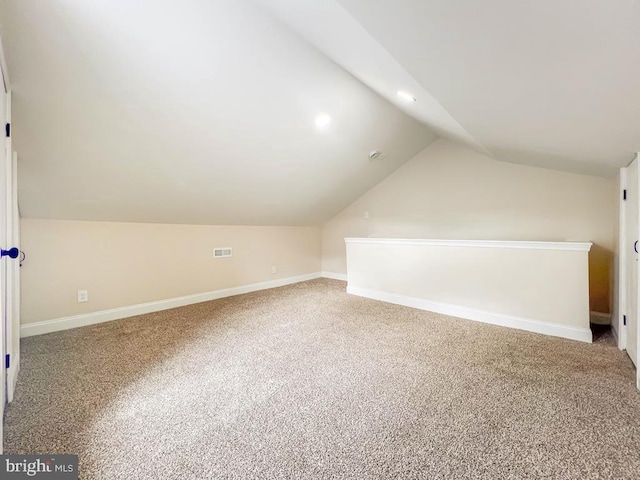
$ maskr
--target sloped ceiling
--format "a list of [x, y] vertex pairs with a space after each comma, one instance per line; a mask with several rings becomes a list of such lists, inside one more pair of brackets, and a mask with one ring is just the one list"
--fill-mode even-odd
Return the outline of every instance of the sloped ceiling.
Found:
[[[6, 0], [1, 3], [0, 22], [13, 93], [13, 130], [20, 161], [19, 195], [21, 212], [24, 217], [205, 224], [299, 225], [319, 223], [331, 217], [435, 140], [436, 136], [429, 128], [385, 100], [263, 10], [243, 0], [134, 1], [122, 0]], [[322, 112], [331, 116], [331, 125], [319, 131], [313, 120]], [[372, 149], [387, 153], [383, 160], [369, 161]]]
[[[429, 125], [441, 134], [469, 144], [499, 160], [596, 175], [610, 176], [629, 163], [640, 146], [640, 0], [542, 0], [530, 1], [494, 0], [259, 0], [263, 5], [373, 89], [393, 102], [397, 84], [404, 83], [419, 101], [404, 110]], [[337, 48], [334, 29], [344, 46]], [[358, 53], [348, 47], [356, 45]]]
[[[452, 138], [499, 160], [595, 175], [612, 176], [640, 150], [640, 2], [636, 0], [541, 0], [535, 1], [489, 0], [203, 0], [168, 1], [136, 0], [0, 0], [0, 26], [12, 83], [14, 136], [20, 157], [19, 195], [22, 214], [28, 217], [205, 224], [316, 224], [328, 219], [440, 136]], [[329, 127], [318, 131], [313, 120], [323, 111], [333, 118]], [[418, 100], [407, 104], [395, 95], [398, 89], [409, 90]], [[371, 162], [367, 155], [374, 149], [388, 153], [384, 160]]]

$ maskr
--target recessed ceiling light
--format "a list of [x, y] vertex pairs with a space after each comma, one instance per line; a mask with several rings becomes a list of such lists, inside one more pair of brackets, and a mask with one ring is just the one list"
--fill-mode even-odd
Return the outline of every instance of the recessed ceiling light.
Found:
[[331, 121], [331, 117], [325, 113], [321, 113], [316, 117], [315, 122], [316, 126], [319, 128], [323, 128], [329, 125]]
[[403, 99], [410, 102], [415, 102], [416, 100], [417, 99], [410, 94], [410, 93], [400, 90], [398, 92], [397, 90], [397, 95]]

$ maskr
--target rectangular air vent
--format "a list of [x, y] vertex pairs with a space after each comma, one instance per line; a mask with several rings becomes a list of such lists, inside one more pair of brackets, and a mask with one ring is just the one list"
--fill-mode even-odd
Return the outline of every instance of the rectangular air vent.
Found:
[[214, 254], [214, 258], [232, 257], [232, 248], [230, 247], [223, 247], [221, 248], [215, 248], [213, 252]]

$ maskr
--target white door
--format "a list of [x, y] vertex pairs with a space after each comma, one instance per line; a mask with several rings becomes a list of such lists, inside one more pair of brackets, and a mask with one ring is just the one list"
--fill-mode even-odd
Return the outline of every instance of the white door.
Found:
[[[20, 258], [5, 257], [6, 269], [6, 292], [5, 315], [7, 328], [6, 333], [6, 352], [8, 356], [7, 381], [7, 402], [13, 401], [14, 393], [18, 374], [20, 359]], [[19, 235], [19, 219], [17, 189], [17, 154], [12, 151], [6, 165], [6, 232], [5, 249], [20, 248]], [[9, 138], [8, 144], [12, 143]]]
[[[7, 138], [5, 134], [5, 127], [7, 120], [7, 111], [8, 97], [7, 93], [4, 89], [4, 85], [0, 84], [0, 172], [0, 228], [2, 232], [0, 236], [0, 242], [4, 240], [6, 221], [6, 212], [5, 205], [6, 201], [5, 188], [6, 165], [7, 159]], [[4, 312], [6, 303], [5, 298], [5, 294], [6, 290], [5, 285], [6, 261], [2, 258], [0, 261], [0, 312]], [[6, 370], [1, 363], [2, 378], [0, 384], [0, 401], [2, 405], [2, 416], [4, 416], [4, 409], [6, 402]], [[2, 314], [3, 319], [2, 328], [0, 328], [0, 362], [4, 363], [5, 353], [6, 323], [4, 323], [5, 318]], [[0, 452], [2, 451], [3, 439], [3, 422], [0, 420]]]
[[640, 248], [640, 199], [638, 194], [639, 180], [638, 157], [626, 168], [626, 200], [624, 204], [625, 213], [624, 218], [625, 226], [626, 274], [626, 307], [625, 311], [626, 319], [626, 349], [633, 363], [637, 366], [638, 343], [638, 332], [639, 302], [640, 292], [638, 280], [640, 266], [638, 261]]

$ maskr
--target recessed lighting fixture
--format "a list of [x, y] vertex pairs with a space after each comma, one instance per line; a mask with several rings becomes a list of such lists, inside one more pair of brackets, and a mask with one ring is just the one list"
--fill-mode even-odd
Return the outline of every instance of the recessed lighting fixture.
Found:
[[416, 100], [416, 98], [412, 95], [409, 93], [405, 91], [399, 90], [398, 92], [397, 90], [397, 95], [403, 99], [410, 102], [415, 102]]
[[327, 126], [331, 123], [331, 117], [325, 113], [321, 113], [316, 117], [315, 122], [316, 127], [321, 128], [323, 128]]

